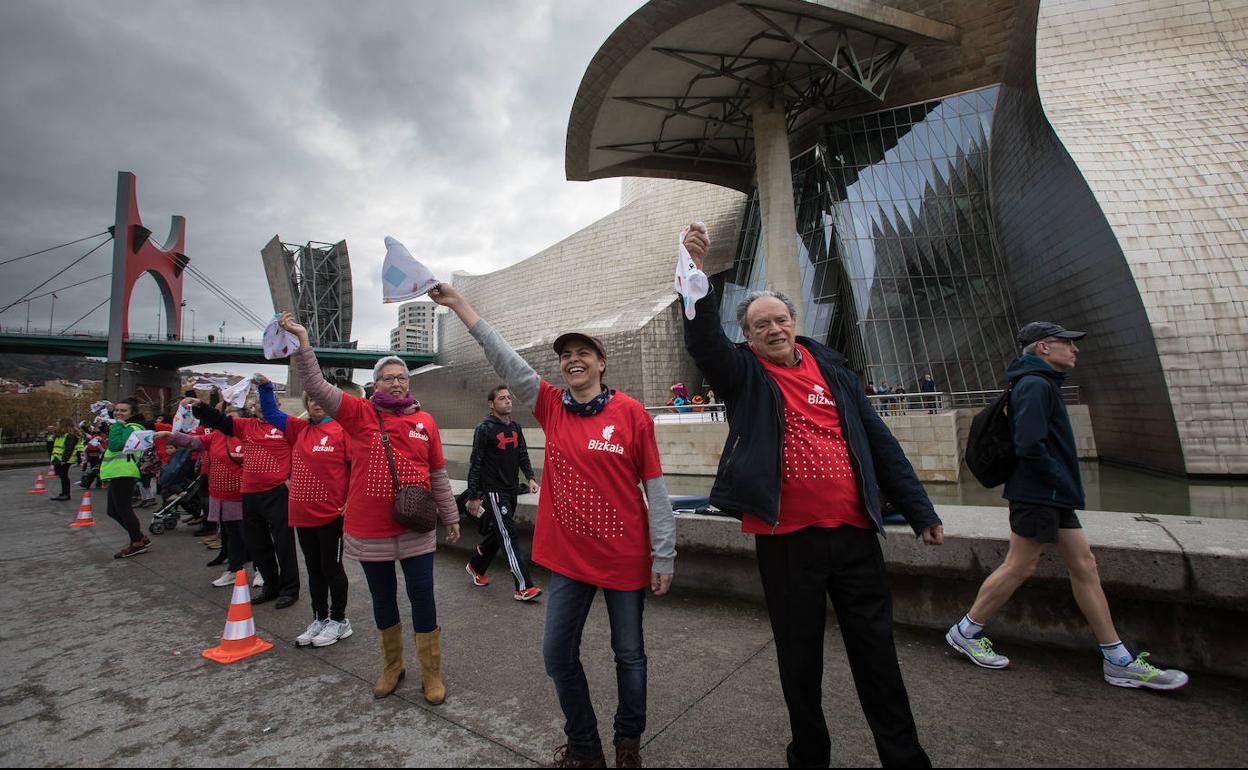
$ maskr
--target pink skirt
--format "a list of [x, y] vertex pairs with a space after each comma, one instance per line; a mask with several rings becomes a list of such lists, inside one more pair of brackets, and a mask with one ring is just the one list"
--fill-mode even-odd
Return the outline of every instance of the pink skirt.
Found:
[[208, 520], [213, 522], [232, 521], [242, 521], [242, 508], [241, 501], [225, 501], [209, 496]]

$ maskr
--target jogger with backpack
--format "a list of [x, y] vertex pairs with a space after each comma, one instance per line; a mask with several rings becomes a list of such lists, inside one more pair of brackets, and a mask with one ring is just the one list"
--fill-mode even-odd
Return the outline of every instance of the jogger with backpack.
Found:
[[1158, 669], [1147, 662], [1147, 652], [1132, 656], [1115, 629], [1092, 551], [1075, 511], [1085, 506], [1074, 436], [1061, 391], [1068, 372], [1074, 369], [1079, 350], [1075, 343], [1087, 333], [1068, 331], [1054, 323], [1034, 322], [1020, 329], [1017, 340], [1023, 355], [1008, 367], [1009, 391], [975, 418], [967, 448], [967, 463], [978, 480], [990, 487], [1005, 482], [1004, 497], [1009, 503], [1011, 536], [1006, 559], [984, 582], [972, 607], [946, 634], [947, 642], [979, 667], [998, 669], [1009, 665], [1010, 659], [996, 652], [982, 630], [992, 617], [1033, 574], [1046, 545], [1053, 544], [1069, 569], [1074, 596], [1099, 643], [1105, 680], [1114, 686], [1171, 690], [1184, 686], [1189, 679], [1183, 671]]

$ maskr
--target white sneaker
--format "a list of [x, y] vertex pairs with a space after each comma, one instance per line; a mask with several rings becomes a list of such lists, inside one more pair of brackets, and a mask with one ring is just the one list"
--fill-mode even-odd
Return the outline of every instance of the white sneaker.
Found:
[[236, 581], [235, 573], [227, 570], [219, 577], [212, 582], [212, 585], [216, 587], [228, 587], [233, 586]]
[[252, 583], [252, 588], [257, 589], [262, 588], [265, 583], [263, 577], [259, 571], [257, 571], [254, 576]]
[[315, 639], [320, 635], [327, 624], [327, 620], [315, 619], [304, 632], [295, 639], [295, 643], [297, 647], [303, 647], [312, 645]]
[[331, 645], [352, 635], [353, 631], [350, 624], [349, 620], [335, 621], [331, 619], [326, 622], [320, 632], [311, 640], [311, 644], [315, 647], [322, 647]]

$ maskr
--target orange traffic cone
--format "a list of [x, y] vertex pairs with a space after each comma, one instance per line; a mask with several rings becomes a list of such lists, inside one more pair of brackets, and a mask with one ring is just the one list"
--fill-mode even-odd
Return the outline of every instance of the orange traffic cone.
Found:
[[47, 490], [45, 485], [42, 470], [38, 474], [37, 480], [34, 487], [29, 492], [29, 494], [46, 494]]
[[73, 527], [86, 527], [95, 525], [93, 516], [89, 490], [84, 492], [77, 518], [68, 526]]
[[247, 576], [245, 570], [239, 570], [236, 575], [236, 580], [221, 643], [217, 646], [203, 651], [202, 656], [222, 664], [228, 664], [236, 662], [271, 649], [274, 645], [260, 639], [256, 635]]

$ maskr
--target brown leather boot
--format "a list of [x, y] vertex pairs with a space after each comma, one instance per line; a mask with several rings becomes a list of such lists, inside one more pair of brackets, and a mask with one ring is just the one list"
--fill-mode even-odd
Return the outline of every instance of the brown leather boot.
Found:
[[401, 624], [397, 624], [388, 628], [379, 631], [380, 642], [383, 662], [383, 671], [374, 686], [373, 693], [375, 698], [382, 698], [391, 695], [405, 676], [405, 668], [403, 658], [403, 637]]
[[426, 633], [414, 632], [418, 655], [420, 661], [423, 690], [425, 699], [432, 705], [438, 705], [444, 702], [446, 695], [445, 687], [440, 675], [440, 626], [433, 631]]
[[551, 768], [606, 768], [605, 757], [601, 752], [595, 757], [589, 758], [577, 757], [570, 752], [569, 746], [565, 744], [556, 749], [552, 762], [545, 766]]
[[615, 768], [642, 768], [640, 753], [640, 738], [621, 738], [616, 748], [616, 757]]

